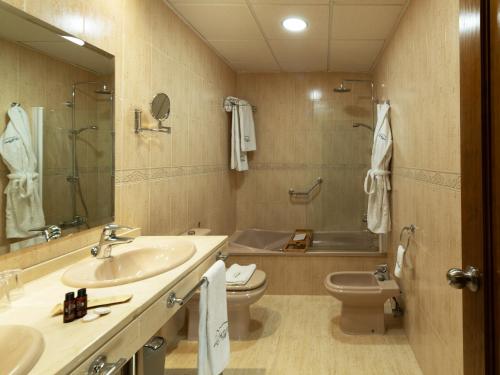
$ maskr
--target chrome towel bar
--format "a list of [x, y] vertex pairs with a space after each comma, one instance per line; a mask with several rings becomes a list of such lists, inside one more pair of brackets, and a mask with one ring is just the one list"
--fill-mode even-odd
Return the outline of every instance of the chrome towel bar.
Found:
[[308, 191], [302, 192], [297, 192], [292, 188], [289, 189], [289, 195], [293, 197], [294, 196], [309, 196], [309, 195], [315, 188], [319, 186], [323, 183], [323, 179], [320, 177], [318, 177], [314, 183]]
[[208, 278], [204, 277], [200, 279], [200, 280], [185, 296], [181, 298], [177, 298], [176, 294], [177, 293], [173, 292], [168, 296], [167, 301], [167, 308], [171, 308], [175, 306], [175, 304], [180, 304], [178, 305], [183, 306], [185, 304], [193, 297], [196, 292], [202, 285], [206, 283], [208, 284]]

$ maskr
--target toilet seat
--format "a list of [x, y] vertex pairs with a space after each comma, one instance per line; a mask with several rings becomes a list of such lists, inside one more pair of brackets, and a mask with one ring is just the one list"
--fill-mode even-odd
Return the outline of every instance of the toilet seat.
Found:
[[251, 277], [247, 283], [243, 285], [226, 285], [226, 290], [232, 292], [241, 292], [254, 290], [260, 287], [265, 284], [266, 280], [266, 273], [261, 270], [256, 270]]

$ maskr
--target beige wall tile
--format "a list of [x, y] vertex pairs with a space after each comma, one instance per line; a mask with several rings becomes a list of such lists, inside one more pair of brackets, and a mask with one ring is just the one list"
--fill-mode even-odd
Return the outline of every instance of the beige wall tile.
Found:
[[[449, 373], [462, 373], [462, 303], [461, 294], [450, 290], [444, 279], [447, 269], [461, 265], [461, 251], [460, 190], [439, 185], [443, 172], [450, 172], [458, 177], [460, 172], [459, 71], [458, 3], [451, 0], [423, 0], [411, 3], [394, 36], [379, 61], [374, 73], [379, 97], [392, 100], [391, 123], [395, 140], [393, 162], [394, 169], [392, 198], [393, 230], [388, 259], [393, 267], [400, 228], [406, 225], [417, 224], [418, 230], [410, 245], [408, 256], [414, 267], [405, 266], [401, 283], [406, 312], [405, 317], [405, 328], [424, 374]], [[400, 174], [400, 170], [406, 168], [422, 170], [434, 175], [434, 183], [424, 182]]]

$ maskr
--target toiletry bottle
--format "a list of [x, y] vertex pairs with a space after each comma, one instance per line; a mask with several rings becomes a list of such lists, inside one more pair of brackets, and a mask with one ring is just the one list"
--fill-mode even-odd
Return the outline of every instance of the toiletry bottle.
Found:
[[77, 319], [82, 317], [86, 315], [87, 313], [87, 297], [86, 290], [87, 289], [83, 288], [78, 290], [76, 301], [76, 317]]
[[76, 303], [75, 300], [74, 292], [67, 292], [65, 296], [64, 306], [63, 313], [63, 321], [64, 323], [68, 323], [74, 320], [75, 318]]

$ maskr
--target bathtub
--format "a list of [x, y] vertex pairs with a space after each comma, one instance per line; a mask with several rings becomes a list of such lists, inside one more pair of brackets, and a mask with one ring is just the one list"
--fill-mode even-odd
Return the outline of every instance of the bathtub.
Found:
[[[348, 232], [324, 231], [314, 232], [312, 245], [307, 252], [308, 254], [321, 253], [379, 253], [381, 248], [382, 240], [380, 236], [367, 231]], [[246, 229], [235, 232], [229, 239], [229, 252], [235, 254], [260, 254], [282, 252], [282, 248], [292, 235], [292, 231], [276, 231], [257, 229]]]

